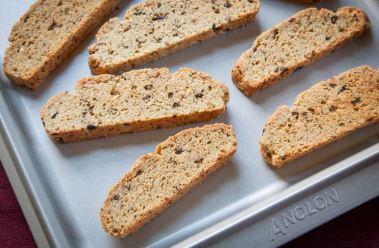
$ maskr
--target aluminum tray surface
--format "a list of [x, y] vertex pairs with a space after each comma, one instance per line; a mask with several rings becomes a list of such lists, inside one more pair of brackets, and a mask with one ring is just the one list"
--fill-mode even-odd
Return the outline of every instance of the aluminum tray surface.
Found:
[[[325, 1], [317, 6], [333, 9], [346, 5], [358, 6], [365, 10], [371, 19], [372, 27], [371, 32], [318, 62], [295, 73], [276, 85], [265, 90], [250, 98], [244, 96], [233, 84], [230, 78], [230, 71], [238, 56], [249, 47], [258, 34], [307, 6], [290, 1], [262, 0], [262, 7], [255, 22], [147, 65], [146, 67], [168, 67], [173, 71], [185, 66], [209, 73], [216, 79], [228, 85], [232, 97], [227, 112], [212, 122], [227, 122], [234, 126], [238, 140], [238, 151], [232, 160], [190, 193], [132, 236], [122, 239], [113, 239], [102, 230], [99, 220], [99, 210], [110, 186], [120, 178], [140, 155], [152, 151], [158, 143], [181, 130], [204, 124], [198, 124], [64, 145], [54, 144], [46, 134], [39, 118], [40, 107], [52, 96], [63, 91], [73, 91], [75, 82], [91, 73], [87, 65], [88, 54], [86, 49], [94, 40], [93, 35], [82, 44], [74, 55], [35, 92], [11, 85], [2, 72], [1, 79], [0, 111], [1, 123], [1, 158], [37, 242], [42, 247], [129, 247], [148, 246], [155, 247], [203, 245], [221, 241], [218, 245], [244, 247], [249, 246], [270, 247], [279, 245], [379, 194], [379, 183], [374, 176], [379, 174], [378, 154], [379, 126], [368, 127], [338, 142], [294, 162], [278, 170], [270, 169], [259, 154], [258, 142], [264, 123], [277, 107], [284, 104], [291, 105], [297, 95], [317, 82], [362, 64], [379, 67], [379, 2], [375, 0], [357, 1], [349, 0]], [[33, 1], [29, 0], [18, 1], [2, 0], [0, 4], [0, 51], [3, 58], [12, 24], [26, 11]], [[127, 8], [138, 1], [131, 1], [123, 4], [115, 15], [122, 16]], [[296, 219], [284, 222], [282, 213], [291, 215], [291, 211], [296, 213]], [[306, 219], [299, 211], [307, 211]]]

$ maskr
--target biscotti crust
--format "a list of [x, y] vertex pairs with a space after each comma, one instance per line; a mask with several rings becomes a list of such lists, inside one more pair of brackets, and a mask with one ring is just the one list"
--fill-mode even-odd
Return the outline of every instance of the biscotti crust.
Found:
[[[152, 219], [182, 197], [193, 188], [203, 182], [208, 176], [221, 167], [233, 156], [237, 148], [237, 141], [232, 127], [227, 125], [218, 123], [197, 128], [186, 129], [169, 138], [165, 141], [158, 145], [154, 153], [149, 153], [139, 158], [127, 174], [125, 174], [119, 182], [111, 188], [100, 212], [100, 217], [101, 223], [105, 231], [114, 237], [124, 237], [135, 232]], [[194, 163], [200, 163], [200, 171], [194, 168], [189, 178], [170, 186], [175, 189], [168, 193], [162, 192], [159, 197], [159, 201], [155, 202], [153, 206], [149, 205], [150, 197], [146, 202], [146, 209], [142, 206], [133, 206], [132, 210], [140, 211], [138, 215], [134, 215], [134, 220], [130, 223], [117, 220], [118, 216], [127, 216], [131, 214], [127, 208], [129, 202], [120, 203], [125, 209], [115, 210], [119, 201], [126, 199], [121, 194], [126, 194], [124, 188], [128, 190], [127, 194], [135, 189], [132, 180], [139, 176], [143, 176], [145, 172], [142, 166], [145, 161], [152, 159], [157, 162], [153, 163], [160, 167], [159, 161], [163, 161], [168, 154], [162, 154], [166, 147], [171, 147], [176, 144], [176, 140], [184, 136], [188, 136], [193, 137], [197, 135], [200, 136], [207, 133], [221, 132], [226, 134], [223, 148], [217, 151], [217, 158], [205, 158], [199, 162]], [[163, 178], [159, 178], [163, 173], [165, 177], [175, 177], [175, 174], [167, 174], [163, 172], [156, 176], [155, 181], [163, 182]], [[144, 195], [154, 192], [154, 186], [150, 186], [144, 190]], [[174, 162], [176, 156], [182, 156], [183, 154], [178, 153], [175, 147]], [[121, 215], [115, 213], [115, 211], [123, 211]], [[186, 158], [185, 163], [190, 163]], [[179, 150], [185, 154], [186, 151]], [[163, 191], [163, 187], [159, 188]], [[205, 146], [204, 149], [209, 149]]]
[[[342, 7], [335, 12], [325, 9], [309, 8], [299, 12], [293, 16], [282, 22], [258, 36], [253, 45], [250, 49], [243, 53], [236, 63], [232, 70], [232, 80], [236, 85], [245, 95], [249, 96], [264, 88], [276, 83], [295, 71], [324, 57], [333, 51], [349, 42], [353, 39], [363, 35], [370, 26], [369, 20], [366, 14], [361, 9], [350, 7]], [[272, 39], [278, 39], [281, 35], [286, 36], [291, 35], [289, 32], [281, 34], [282, 29], [293, 26], [299, 21], [312, 15], [316, 15], [320, 18], [327, 18], [332, 23], [324, 27], [330, 29], [334, 25], [338, 25], [339, 18], [344, 17], [349, 18], [354, 22], [354, 26], [343, 27], [339, 28], [340, 35], [336, 37], [335, 33], [329, 34], [325, 34], [325, 40], [322, 47], [312, 47], [313, 50], [304, 54], [302, 58], [295, 57], [295, 52], [301, 51], [301, 44], [291, 44], [291, 49], [295, 49], [295, 51], [291, 50], [285, 57], [287, 60], [291, 54], [294, 56], [293, 61], [288, 62], [284, 60], [267, 62], [273, 64], [267, 64], [261, 61], [256, 56], [256, 60], [252, 61], [252, 57], [259, 53], [259, 58], [263, 56], [266, 60], [270, 54], [283, 52], [283, 48], [277, 51], [264, 50], [265, 54], [261, 56], [259, 47]], [[262, 71], [262, 76], [257, 76], [258, 74], [251, 71], [255, 66], [257, 71]], [[266, 65], [264, 70], [258, 70], [261, 62]], [[305, 34], [313, 35], [314, 29], [311, 33], [308, 29]], [[299, 29], [307, 27], [297, 26]], [[249, 65], [254, 62], [255, 63], [253, 67]], [[292, 39], [288, 42], [293, 42]]]
[[[25, 72], [21, 73], [15, 71], [12, 60], [12, 57], [17, 54], [18, 50], [23, 49], [19, 44], [16, 44], [11, 40], [18, 37], [13, 37], [16, 32], [16, 30], [25, 25], [26, 20], [40, 7], [43, 1], [39, 0], [30, 7], [30, 8], [13, 27], [9, 38], [10, 44], [6, 50], [3, 65], [3, 69], [5, 74], [11, 81], [17, 85], [23, 86], [35, 90], [39, 85], [45, 81], [49, 74], [60, 66], [89, 34], [94, 31], [99, 24], [103, 22], [116, 7], [119, 3], [119, 0], [104, 0], [97, 4], [93, 11], [79, 22], [64, 39], [58, 42], [58, 44], [52, 45], [51, 49], [46, 53], [38, 64], [32, 67]], [[27, 60], [22, 62], [28, 62]]]
[[[76, 93], [72, 94], [65, 92], [52, 97], [41, 109], [41, 118], [47, 132], [57, 143], [67, 143], [96, 138], [112, 136], [124, 133], [137, 132], [211, 120], [226, 111], [226, 105], [229, 100], [229, 93], [226, 86], [212, 79], [209, 75], [186, 68], [182, 68], [175, 73], [170, 74], [168, 68], [161, 68], [157, 69], [144, 69], [127, 72], [119, 76], [109, 75], [102, 75], [81, 79], [76, 86]], [[181, 96], [188, 98], [180, 100]], [[93, 97], [97, 101], [92, 101]], [[111, 104], [104, 107], [107, 103]]]
[[286, 163], [342, 138], [355, 131], [368, 125], [379, 122], [379, 70], [366, 66], [361, 66], [350, 70], [330, 79], [317, 84], [300, 94], [296, 99], [292, 108], [285, 106], [279, 107], [266, 123], [264, 129], [260, 142], [260, 150], [262, 155], [267, 162], [275, 167], [279, 167]]
[[[123, 20], [116, 18], [112, 18], [105, 24], [103, 26], [96, 35], [96, 43], [89, 47], [89, 64], [92, 73], [96, 75], [106, 73], [115, 74], [120, 72], [129, 70], [135, 67], [158, 59], [165, 56], [176, 52], [192, 45], [212, 38], [223, 33], [223, 32], [243, 26], [254, 19], [260, 8], [260, 0], [253, 0], [254, 8], [247, 12], [241, 13], [237, 16], [229, 17], [228, 20], [216, 26], [215, 24], [209, 23], [209, 28], [204, 31], [193, 34], [186, 35], [185, 38], [178, 40], [174, 42], [166, 43], [164, 47], [159, 47], [159, 49], [152, 49], [131, 57], [126, 57], [118, 61], [112, 60], [113, 56], [109, 55], [106, 62], [98, 54], [99, 44], [103, 36], [106, 36], [109, 31], [122, 26], [124, 22], [128, 21], [133, 18], [135, 12], [147, 8], [145, 5], [151, 7], [158, 3], [163, 2], [162, 5], [171, 1], [148, 0], [143, 3], [137, 4], [132, 7], [127, 11]], [[234, 1], [226, 1], [230, 4], [234, 4]], [[111, 46], [109, 49], [114, 50]]]

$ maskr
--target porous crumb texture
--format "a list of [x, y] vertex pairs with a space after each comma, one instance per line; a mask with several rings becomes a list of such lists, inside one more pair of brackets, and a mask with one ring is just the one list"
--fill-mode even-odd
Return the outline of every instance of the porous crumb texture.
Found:
[[3, 65], [5, 74], [16, 84], [24, 86], [33, 89], [37, 87], [45, 80], [49, 73], [58, 67], [87, 35], [95, 29], [100, 24], [101, 24], [117, 5], [120, 0], [38, 0], [18, 22], [14, 26], [9, 38], [10, 45], [6, 51]]
[[379, 119], [379, 70], [366, 66], [360, 66], [330, 79], [317, 84], [299, 95], [296, 99], [292, 110], [286, 106], [279, 107], [265, 125], [260, 142], [260, 146], [261, 152], [267, 162], [275, 166], [280, 167], [285, 163], [332, 142], [360, 128], [373, 123], [378, 123]]
[[304, 66], [312, 63], [328, 54], [338, 47], [363, 34], [370, 26], [368, 18], [362, 10], [351, 7], [343, 7], [334, 12], [326, 9], [309, 8], [299, 12], [293, 16], [258, 36], [251, 48], [244, 53], [238, 60], [232, 71], [232, 79], [239, 89], [246, 95], [250, 95], [263, 88], [275, 83], [296, 70], [300, 69]]
[[147, 0], [142, 3], [134, 5], [127, 11], [123, 20], [114, 17], [103, 26], [96, 35], [96, 43], [89, 48], [89, 65], [93, 74], [114, 73], [127, 70], [139, 65], [143, 64], [179, 50], [204, 40], [209, 39], [223, 32], [243, 25], [254, 19], [259, 9], [260, 5], [260, 0]]
[[217, 116], [226, 110], [226, 105], [229, 99], [229, 93], [226, 86], [213, 80], [209, 75], [186, 68], [181, 69], [171, 75], [167, 67], [158, 69], [145, 69], [130, 71], [118, 76], [110, 75], [101, 75], [83, 79], [77, 83], [76, 90], [73, 94], [65, 92], [52, 97], [41, 109], [41, 118], [48, 134], [55, 140], [60, 143], [72, 142], [100, 137], [111, 136], [127, 132], [133, 132], [185, 124], [193, 122], [207, 121]]
[[177, 200], [194, 187], [203, 181], [211, 173], [222, 166], [226, 161], [230, 159], [237, 149], [237, 141], [232, 127], [224, 124], [214, 124], [199, 128], [187, 129], [169, 138], [165, 141], [157, 146], [155, 153], [149, 153], [139, 158], [132, 168], [110, 191], [100, 212], [101, 223], [106, 232], [115, 237], [124, 237], [136, 231], [171, 204]]

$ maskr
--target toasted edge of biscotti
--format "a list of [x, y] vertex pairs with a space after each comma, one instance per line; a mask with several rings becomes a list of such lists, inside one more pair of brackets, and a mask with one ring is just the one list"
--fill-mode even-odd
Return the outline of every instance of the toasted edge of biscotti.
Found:
[[[14, 74], [12, 70], [8, 67], [10, 50], [15, 49], [14, 43], [10, 42], [6, 50], [3, 65], [3, 69], [5, 74], [14, 84], [34, 90], [40, 86], [54, 70], [56, 70], [74, 51], [81, 42], [103, 22], [106, 20], [106, 19], [118, 5], [120, 0], [108, 0], [97, 5], [96, 12], [85, 18], [79, 23], [75, 30], [67, 35], [66, 39], [46, 55], [42, 61], [38, 65], [30, 69], [28, 73], [21, 76]], [[29, 10], [14, 24], [10, 35], [12, 35], [14, 29], [23, 24], [25, 19], [39, 6], [42, 0], [39, 0], [30, 6]]]
[[[247, 96], [254, 94], [263, 89], [277, 83], [281, 80], [294, 72], [298, 69], [311, 64], [321, 59], [332, 52], [336, 49], [344, 45], [354, 39], [363, 35], [370, 27], [370, 21], [364, 11], [358, 8], [350, 7], [342, 7], [335, 11], [337, 15], [340, 13], [345, 12], [349, 13], [354, 10], [356, 14], [361, 16], [360, 20], [363, 22], [360, 29], [355, 30], [350, 36], [347, 36], [343, 39], [329, 45], [326, 49], [307, 57], [302, 60], [287, 66], [285, 70], [280, 73], [271, 74], [270, 76], [266, 76], [260, 80], [253, 81], [245, 79], [244, 73], [240, 69], [241, 65], [243, 62], [242, 58], [247, 54], [248, 54], [256, 48], [261, 37], [284, 24], [289, 22], [297, 17], [306, 11], [317, 8], [310, 8], [300, 11], [292, 16], [259, 35], [254, 42], [252, 47], [243, 53], [237, 61], [233, 68], [231, 73], [234, 84]], [[327, 9], [320, 9], [317, 11], [331, 11]]]
[[[138, 159], [130, 170], [119, 180], [117, 184], [113, 185], [109, 191], [103, 206], [100, 211], [100, 219], [103, 229], [108, 233], [114, 237], [125, 237], [137, 231], [152, 219], [168, 208], [171, 204], [176, 202], [192, 189], [204, 181], [207, 177], [220, 168], [233, 156], [237, 149], [237, 142], [233, 128], [234, 127], [221, 123], [215, 123], [217, 124], [206, 125], [202, 127], [191, 128], [182, 131], [170, 137], [161, 143], [157, 145], [155, 152], [146, 154]], [[217, 129], [221, 128], [226, 132], [230, 133], [230, 135], [234, 136], [234, 143], [232, 147], [229, 151], [222, 151], [223, 155], [218, 157], [214, 164], [210, 164], [207, 169], [202, 171], [201, 173], [182, 189], [176, 193], [165, 197], [163, 202], [155, 207], [149, 214], [145, 215], [143, 220], [136, 221], [132, 227], [117, 231], [116, 233], [106, 222], [107, 216], [107, 208], [109, 207], [110, 203], [114, 197], [115, 190], [120, 186], [124, 186], [130, 179], [138, 175], [140, 159], [146, 156], [151, 156], [160, 154], [160, 147], [161, 147], [175, 139], [179, 136], [191, 134], [193, 132], [200, 129]]]

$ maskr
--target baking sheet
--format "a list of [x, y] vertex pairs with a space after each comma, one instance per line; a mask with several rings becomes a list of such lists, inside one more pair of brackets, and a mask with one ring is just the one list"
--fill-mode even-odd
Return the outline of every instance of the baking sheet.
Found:
[[[251, 44], [258, 34], [307, 6], [289, 1], [262, 0], [262, 7], [255, 22], [214, 39], [194, 46], [150, 64], [145, 67], [169, 67], [173, 72], [183, 66], [206, 72], [229, 87], [231, 98], [227, 112], [212, 122], [225, 122], [234, 126], [238, 140], [238, 151], [229, 163], [182, 199], [135, 234], [125, 239], [113, 239], [103, 231], [99, 222], [98, 213], [109, 188], [128, 170], [140, 155], [153, 151], [156, 145], [168, 137], [186, 128], [203, 125], [203, 123], [71, 144], [59, 145], [53, 143], [46, 134], [39, 118], [40, 107], [52, 96], [62, 91], [73, 91], [75, 82], [90, 73], [87, 63], [88, 55], [86, 48], [93, 43], [93, 35], [80, 46], [75, 54], [40, 88], [34, 92], [11, 85], [2, 72], [1, 79], [1, 123], [3, 141], [2, 158], [7, 157], [6, 169], [8, 174], [14, 168], [14, 174], [21, 180], [12, 179], [14, 187], [25, 185], [25, 196], [17, 198], [22, 202], [24, 212], [35, 210], [35, 215], [29, 223], [38, 243], [49, 242], [51, 246], [71, 247], [134, 247], [141, 246], [166, 247], [188, 239], [222, 221], [277, 194], [282, 193], [318, 173], [326, 172], [338, 162], [378, 143], [379, 137], [378, 126], [368, 127], [328, 147], [296, 161], [279, 170], [275, 170], [266, 165], [259, 153], [258, 142], [264, 123], [277, 107], [284, 104], [291, 105], [297, 95], [317, 82], [363, 64], [379, 67], [378, 2], [374, 0], [358, 1], [349, 0], [327, 1], [318, 5], [332, 9], [347, 5], [360, 7], [366, 11], [372, 22], [371, 32], [337, 51], [324, 59], [293, 74], [280, 83], [249, 98], [244, 96], [233, 84], [230, 78], [230, 71], [235, 61]], [[7, 42], [6, 38], [13, 24], [27, 9], [33, 1], [22, 1], [2, 0], [0, 4], [0, 48], [2, 59]], [[130, 1], [122, 4], [117, 14], [121, 17], [129, 6], [139, 1]], [[260, 246], [273, 246], [280, 243], [250, 241]], [[307, 230], [313, 225], [307, 224], [302, 229]], [[342, 208], [332, 216], [342, 213]], [[282, 241], [290, 240], [287, 235]], [[378, 193], [374, 193], [369, 196], [374, 197]]]

